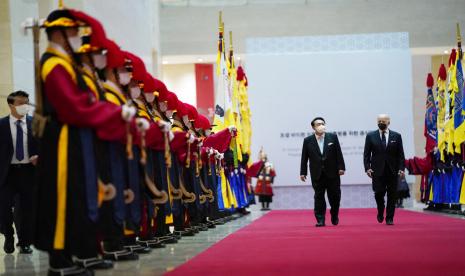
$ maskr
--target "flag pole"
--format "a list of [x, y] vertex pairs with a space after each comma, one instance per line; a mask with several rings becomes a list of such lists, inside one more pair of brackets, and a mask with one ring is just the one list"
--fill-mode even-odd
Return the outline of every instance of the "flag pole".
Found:
[[461, 37], [460, 26], [458, 22], [456, 24], [457, 45], [458, 49], [458, 58], [461, 60], [463, 58], [463, 54], [461, 46]]

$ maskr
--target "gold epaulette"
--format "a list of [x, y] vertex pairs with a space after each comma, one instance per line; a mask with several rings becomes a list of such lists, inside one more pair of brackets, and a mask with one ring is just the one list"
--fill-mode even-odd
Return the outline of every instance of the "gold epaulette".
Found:
[[54, 68], [58, 66], [62, 66], [70, 75], [75, 83], [76, 83], [76, 74], [71, 63], [60, 57], [56, 56], [51, 56], [53, 57], [48, 58], [43, 64], [41, 68], [41, 75], [42, 81], [46, 82], [45, 81], [47, 77]]

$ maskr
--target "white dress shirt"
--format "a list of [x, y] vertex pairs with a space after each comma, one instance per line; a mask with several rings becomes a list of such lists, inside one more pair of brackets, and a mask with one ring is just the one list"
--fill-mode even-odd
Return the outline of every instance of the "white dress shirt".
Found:
[[11, 164], [25, 164], [30, 163], [30, 159], [28, 151], [28, 132], [27, 125], [26, 116], [24, 116], [20, 119], [21, 123], [21, 127], [23, 131], [23, 143], [24, 157], [22, 161], [17, 160], [16, 155], [16, 149], [17, 131], [17, 127], [16, 122], [19, 120], [14, 117], [15, 116], [10, 115], [9, 118], [10, 123], [10, 127], [12, 138], [13, 148], [14, 148], [12, 160], [11, 159]]
[[[389, 129], [386, 129], [385, 132], [386, 142], [386, 146], [387, 148], [389, 137]], [[379, 133], [381, 141], [382, 141], [382, 132], [383, 131], [379, 130]]]
[[324, 146], [324, 142], [325, 134], [323, 133], [324, 134], [320, 135], [315, 134], [316, 139], [320, 150], [321, 154], [323, 154]]

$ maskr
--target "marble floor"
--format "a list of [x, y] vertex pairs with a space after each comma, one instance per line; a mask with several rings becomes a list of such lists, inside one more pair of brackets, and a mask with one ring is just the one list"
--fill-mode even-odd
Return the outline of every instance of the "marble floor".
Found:
[[[173, 269], [224, 238], [228, 235], [249, 224], [253, 221], [265, 214], [265, 212], [259, 211], [257, 206], [253, 206], [251, 214], [232, 221], [224, 225], [220, 225], [215, 228], [205, 232], [201, 232], [193, 237], [183, 237], [177, 244], [169, 245], [162, 249], [154, 249], [149, 255], [140, 255], [140, 259], [137, 261], [115, 263], [114, 269], [96, 272], [96, 276], [125, 275], [161, 275], [165, 272]], [[46, 275], [48, 264], [48, 259], [45, 253], [34, 250], [34, 254], [28, 255], [19, 254], [17, 249], [14, 254], [6, 255], [3, 250], [3, 236], [0, 234], [0, 275]], [[423, 211], [421, 204], [405, 209], [433, 214], [449, 216], [465, 219], [464, 215], [455, 215]]]
[[[254, 220], [262, 216], [265, 213], [255, 209], [251, 214], [218, 226], [214, 229], [200, 233], [192, 237], [183, 237], [177, 244], [169, 245], [161, 249], [154, 249], [150, 254], [144, 255], [140, 255], [139, 261], [119, 262], [115, 263], [114, 269], [96, 271], [96, 276], [125, 275], [129, 275], [134, 276], [141, 275], [161, 275], [166, 272], [185, 262], [235, 231], [249, 224]], [[0, 275], [46, 275], [48, 264], [48, 258], [45, 253], [34, 250], [33, 254], [29, 255], [19, 254], [17, 249], [13, 254], [6, 255], [3, 250], [3, 235], [0, 235]]]

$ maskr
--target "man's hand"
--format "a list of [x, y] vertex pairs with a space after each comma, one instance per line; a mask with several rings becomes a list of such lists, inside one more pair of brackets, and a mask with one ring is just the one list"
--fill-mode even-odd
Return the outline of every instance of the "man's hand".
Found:
[[144, 118], [136, 118], [136, 123], [137, 129], [140, 133], [145, 132], [150, 128], [150, 124], [148, 120]]
[[125, 122], [130, 122], [134, 117], [136, 114], [136, 109], [132, 106], [130, 106], [126, 104], [122, 106], [122, 110], [121, 113], [123, 120], [127, 121]]
[[405, 176], [405, 172], [403, 170], [399, 170], [398, 174], [400, 175], [398, 176], [404, 177]]
[[344, 175], [345, 173], [345, 171], [344, 170], [340, 170], [338, 171], [339, 175]]
[[167, 133], [171, 130], [171, 124], [162, 120], [160, 120], [157, 122], [162, 132]]
[[370, 169], [366, 171], [367, 174], [371, 179], [372, 177], [373, 170]]
[[30, 157], [29, 161], [30, 161], [32, 165], [36, 166], [37, 165], [38, 155], [34, 155]]
[[305, 182], [307, 177], [306, 175], [301, 175], [300, 178], [302, 182]]

